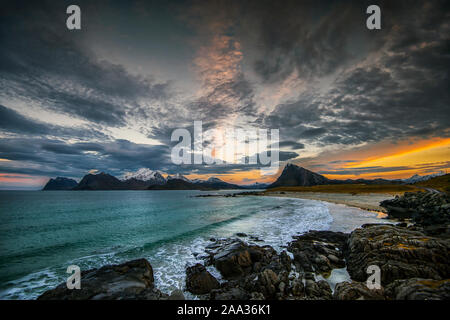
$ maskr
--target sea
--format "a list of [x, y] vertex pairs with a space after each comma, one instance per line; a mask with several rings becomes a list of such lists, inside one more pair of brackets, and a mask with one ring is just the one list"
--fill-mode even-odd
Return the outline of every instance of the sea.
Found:
[[[78, 265], [83, 271], [109, 264], [115, 264], [138, 258], [145, 258], [152, 264], [157, 288], [166, 293], [184, 288], [186, 267], [201, 261], [205, 246], [211, 243], [211, 238], [237, 237], [236, 233], [245, 233], [243, 240], [253, 242], [249, 236], [259, 238], [258, 245], [270, 245], [281, 252], [294, 236], [313, 230], [327, 230], [349, 232], [365, 223], [380, 223], [377, 213], [319, 201], [277, 197], [248, 196], [242, 197], [194, 197], [203, 194], [226, 194], [243, 190], [225, 190], [216, 192], [196, 191], [156, 191], [0, 191], [0, 299], [34, 299], [44, 292], [65, 281], [69, 275], [66, 268], [70, 265]], [[210, 271], [220, 279], [220, 274], [211, 266]]]

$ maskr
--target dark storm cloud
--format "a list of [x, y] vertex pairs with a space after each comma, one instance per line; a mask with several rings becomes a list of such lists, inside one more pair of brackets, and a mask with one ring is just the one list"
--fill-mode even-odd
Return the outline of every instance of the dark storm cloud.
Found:
[[[365, 27], [365, 10], [371, 1], [245, 1], [243, 12], [250, 14], [244, 23], [245, 29], [250, 31], [243, 36], [252, 38], [256, 32], [256, 42], [260, 49], [254, 62], [254, 69], [263, 80], [269, 82], [276, 82], [286, 78], [295, 70], [301, 78], [312, 79], [330, 74], [343, 67], [361, 60], [367, 53], [380, 47], [383, 42], [384, 34], [379, 32], [372, 35]], [[381, 8], [393, 10], [395, 6], [387, 4]], [[383, 27], [388, 28], [388, 23], [384, 23]]]
[[[84, 31], [70, 32], [65, 26], [67, 2], [31, 2], [8, 2], [2, 11], [0, 26], [2, 42], [2, 48], [0, 55], [1, 95], [8, 98], [22, 98], [34, 101], [47, 108], [98, 123], [114, 126], [125, 125], [127, 111], [139, 108], [139, 99], [166, 99], [169, 83], [156, 83], [152, 79], [131, 75], [124, 67], [101, 60], [94, 56], [83, 43]], [[89, 13], [83, 19], [84, 25], [89, 26]], [[82, 8], [88, 8], [88, 4]]]
[[[294, 159], [299, 156], [299, 154], [295, 152], [279, 151], [279, 160], [282, 161], [286, 161], [292, 159]], [[271, 152], [269, 150], [268, 154], [270, 157]]]
[[279, 147], [282, 148], [287, 147], [296, 150], [300, 149], [304, 149], [305, 148], [304, 144], [295, 141], [291, 141], [287, 140], [285, 141], [283, 141], [279, 142]]
[[14, 110], [6, 108], [5, 106], [0, 105], [0, 130], [6, 130], [10, 132], [18, 133], [31, 134], [50, 134], [50, 129], [46, 125], [32, 121], [14, 111]]
[[69, 128], [50, 124], [37, 121], [26, 117], [0, 104], [0, 131], [7, 134], [11, 133], [21, 135], [32, 135], [55, 136], [69, 138], [106, 138], [106, 135], [98, 131], [91, 128], [77, 128], [73, 127]]
[[170, 164], [170, 151], [168, 147], [161, 145], [152, 146], [137, 144], [124, 140], [120, 140], [98, 143], [69, 143], [52, 139], [40, 138], [11, 138], [0, 140], [0, 157], [14, 161], [1, 163], [0, 172], [12, 172], [28, 174], [56, 176], [57, 175], [65, 175], [73, 177], [81, 177], [92, 169], [108, 172], [118, 175], [125, 169], [134, 170], [143, 167], [160, 168], [166, 164]]
[[[322, 90], [309, 91], [300, 95], [296, 102], [278, 105], [271, 114], [265, 117], [262, 122], [268, 126], [279, 127], [281, 138], [288, 137], [320, 145], [339, 144], [356, 144], [380, 141], [386, 139], [397, 140], [414, 136], [419, 136], [423, 138], [437, 136], [448, 136], [450, 132], [450, 115], [448, 108], [450, 104], [448, 71], [450, 67], [450, 58], [448, 54], [450, 46], [449, 8], [447, 3], [440, 1], [417, 3], [410, 6], [399, 6], [405, 11], [395, 11], [384, 10], [391, 20], [385, 30], [381, 30], [385, 42], [382, 49], [376, 53], [371, 61], [367, 61], [360, 66], [342, 71], [326, 91]], [[307, 129], [313, 125], [314, 129]]]

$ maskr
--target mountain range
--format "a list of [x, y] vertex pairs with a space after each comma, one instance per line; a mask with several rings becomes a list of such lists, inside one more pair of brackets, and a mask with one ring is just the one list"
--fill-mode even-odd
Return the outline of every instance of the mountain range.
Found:
[[96, 174], [88, 174], [83, 177], [79, 183], [72, 179], [60, 177], [49, 180], [42, 190], [208, 190], [231, 189], [240, 189], [249, 188], [233, 184], [228, 183], [216, 177], [212, 177], [207, 180], [201, 180], [197, 179], [192, 181], [180, 174], [170, 175], [164, 178], [160, 172], [150, 170], [143, 168], [134, 173], [128, 173], [123, 176], [122, 180], [103, 172]]
[[245, 186], [228, 183], [216, 177], [211, 177], [206, 180], [191, 180], [180, 174], [168, 175], [166, 179], [160, 172], [144, 168], [140, 169], [133, 173], [127, 173], [119, 179], [109, 174], [102, 172], [98, 174], [88, 174], [83, 177], [79, 183], [72, 179], [61, 177], [50, 179], [42, 190], [208, 190], [231, 189], [261, 189], [290, 186], [310, 186], [330, 184], [396, 184], [415, 183], [419, 181], [424, 181], [442, 174], [435, 174], [424, 176], [415, 175], [410, 178], [401, 180], [373, 179], [374, 180], [360, 179], [333, 180], [299, 166], [292, 164], [287, 164], [276, 181], [269, 185], [261, 183], [257, 183]]

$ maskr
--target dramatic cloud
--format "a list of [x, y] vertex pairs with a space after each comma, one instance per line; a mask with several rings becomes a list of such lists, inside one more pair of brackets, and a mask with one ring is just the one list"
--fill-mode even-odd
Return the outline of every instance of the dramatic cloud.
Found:
[[168, 93], [168, 83], [156, 83], [152, 79], [130, 74], [123, 66], [114, 64], [96, 57], [83, 43], [84, 32], [75, 35], [65, 28], [65, 7], [63, 2], [56, 5], [49, 5], [25, 2], [23, 7], [17, 8], [17, 3], [5, 8], [1, 22], [2, 49], [0, 53], [0, 81], [2, 88], [0, 94], [6, 98], [23, 99], [37, 103], [45, 108], [109, 126], [123, 126], [126, 122], [127, 113], [133, 112], [142, 107], [141, 100], [165, 99]]
[[[385, 31], [385, 44], [378, 51], [356, 67], [346, 69], [338, 73], [334, 81], [326, 88], [320, 88], [300, 94], [297, 100], [293, 103], [278, 105], [271, 114], [263, 119], [268, 126], [277, 126], [281, 128], [284, 135], [321, 145], [340, 144], [356, 144], [380, 141], [386, 139], [400, 139], [410, 136], [445, 136], [449, 134], [450, 115], [448, 108], [450, 102], [448, 87], [449, 80], [447, 71], [450, 66], [448, 51], [450, 28], [443, 3], [435, 2], [433, 6], [426, 4], [402, 8], [406, 11], [396, 17], [398, 22], [406, 22], [402, 25], [396, 25]], [[421, 10], [420, 20], [404, 20], [404, 15], [416, 16], [417, 10]]]
[[[258, 165], [227, 164], [221, 165], [173, 165], [170, 159], [171, 148], [177, 143], [169, 140], [174, 129], [185, 128], [192, 134], [194, 121], [203, 120], [203, 129], [280, 129], [280, 160], [308, 164], [326, 174], [336, 175], [405, 172], [414, 167], [423, 171], [438, 170], [449, 165], [440, 158], [426, 166], [401, 165], [369, 166], [353, 169], [346, 168], [357, 161], [331, 157], [334, 151], [374, 146], [387, 142], [398, 143], [442, 139], [450, 135], [449, 89], [450, 7], [448, 1], [378, 1], [382, 14], [382, 30], [368, 30], [365, 25], [367, 7], [372, 1], [278, 1], [266, 0], [232, 1], [226, 0], [174, 2], [170, 3], [133, 1], [127, 5], [119, 1], [92, 2], [82, 0], [77, 3], [82, 8], [82, 30], [69, 31], [65, 26], [69, 1], [3, 1], [0, 16], [0, 153], [0, 174], [23, 174], [43, 177], [59, 175], [78, 177], [93, 169], [117, 174], [145, 167], [175, 173], [206, 175], [241, 173], [258, 169]], [[205, 139], [204, 146], [213, 145], [214, 139]]]
[[69, 128], [61, 126], [53, 125], [33, 120], [26, 117], [13, 110], [1, 105], [0, 106], [0, 131], [7, 134], [10, 133], [21, 135], [33, 135], [54, 136], [62, 138], [79, 138], [90, 139], [94, 138], [99, 139], [107, 139], [106, 135], [92, 128], [79, 128], [73, 127]]

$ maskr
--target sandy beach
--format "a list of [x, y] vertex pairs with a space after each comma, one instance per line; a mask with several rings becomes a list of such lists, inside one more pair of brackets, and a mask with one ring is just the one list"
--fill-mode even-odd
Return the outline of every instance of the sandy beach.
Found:
[[269, 196], [297, 198], [323, 201], [355, 207], [365, 210], [374, 211], [385, 213], [386, 211], [383, 207], [379, 206], [379, 203], [384, 200], [394, 198], [391, 194], [376, 193], [364, 194], [354, 194], [339, 193], [305, 192], [296, 192], [280, 191], [272, 192], [268, 191], [263, 195]]

